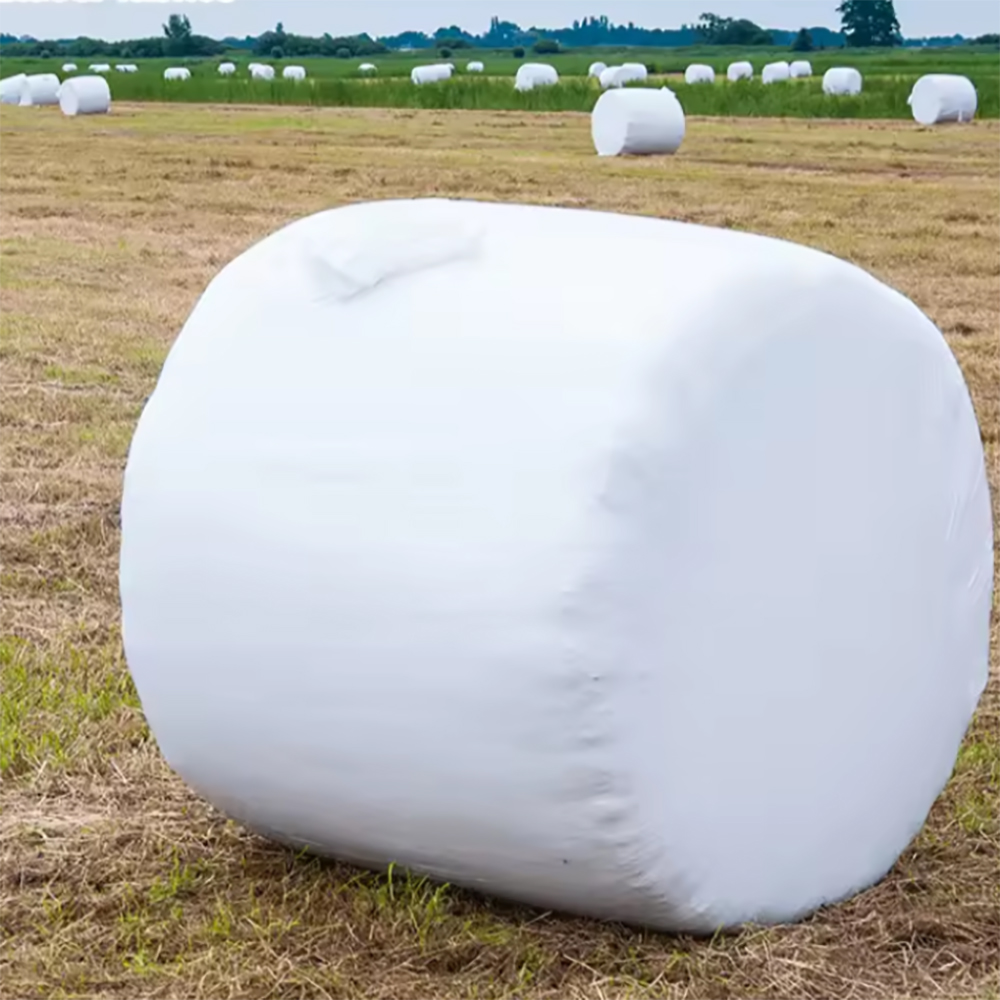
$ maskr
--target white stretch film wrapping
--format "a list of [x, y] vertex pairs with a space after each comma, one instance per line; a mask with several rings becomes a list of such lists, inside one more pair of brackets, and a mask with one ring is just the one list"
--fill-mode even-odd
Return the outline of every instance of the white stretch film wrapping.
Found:
[[812, 76], [812, 70], [811, 63], [806, 60], [797, 60], [790, 63], [789, 71], [792, 78], [807, 78]]
[[680, 104], [673, 92], [667, 89], [631, 88], [627, 89], [608, 89], [596, 102], [592, 115], [592, 138], [599, 155], [674, 153], [679, 147], [685, 134], [685, 118]]
[[411, 82], [418, 85], [428, 83], [439, 82], [450, 78], [452, 74], [452, 68], [446, 64], [434, 64], [415, 67], [411, 72]]
[[304, 67], [297, 65], [289, 65], [282, 70], [282, 78], [297, 81], [301, 81], [306, 79], [306, 71]]
[[86, 114], [106, 113], [110, 110], [111, 98], [110, 89], [106, 79], [101, 76], [81, 76], [65, 81], [60, 88], [59, 99], [60, 107], [64, 114], [71, 116]]
[[591, 63], [588, 69], [588, 78], [595, 78], [599, 79], [601, 75], [607, 67], [605, 63], [599, 61]]
[[[910, 301], [858, 268], [809, 248], [749, 234], [653, 219], [546, 207], [421, 200], [356, 204], [298, 220], [253, 246], [216, 275], [180, 333], [139, 422], [125, 470], [120, 578], [125, 651], [149, 722], [167, 761], [211, 802], [270, 836], [360, 864], [399, 866], [539, 906], [700, 933], [748, 920], [788, 921], [879, 880], [916, 833], [947, 778], [987, 674], [993, 535], [980, 434], [961, 371], [938, 330]], [[441, 302], [476, 323], [441, 323]]]
[[251, 78], [256, 79], [269, 81], [274, 79], [275, 75], [275, 71], [274, 67], [269, 65], [256, 64], [250, 67], [249, 66]]
[[771, 63], [764, 66], [761, 75], [761, 80], [763, 84], [770, 84], [776, 82], [782, 82], [790, 79], [790, 67], [788, 62], [782, 61]]
[[163, 79], [167, 81], [182, 81], [190, 79], [191, 75], [190, 70], [185, 67], [167, 67], [163, 73]]
[[358, 70], [360, 73], [365, 74], [375, 73], [378, 69], [374, 63], [366, 62], [359, 65]]
[[822, 88], [824, 93], [835, 96], [855, 96], [861, 93], [862, 87], [862, 74], [854, 68], [846, 67], [834, 67], [827, 70], [823, 75]]
[[64, 63], [61, 68], [63, 73], [69, 73], [77, 71], [77, 64], [70, 62], [68, 63]]
[[914, 119], [921, 124], [928, 125], [949, 122], [969, 122], [975, 117], [977, 106], [977, 92], [969, 77], [949, 74], [929, 74], [920, 78], [915, 84], [908, 99]]
[[219, 75], [229, 76], [235, 74], [236, 70], [236, 65], [231, 62], [224, 62], [219, 65], [218, 69]]
[[0, 103], [5, 104], [20, 104], [22, 92], [27, 78], [26, 74], [20, 73], [0, 79]]
[[34, 74], [26, 76], [21, 88], [20, 97], [20, 105], [25, 106], [38, 106], [58, 104], [58, 95], [61, 82], [57, 74]]
[[753, 78], [753, 68], [751, 63], [746, 61], [740, 61], [729, 64], [727, 71], [727, 77], [730, 82], [735, 82], [739, 80]]
[[715, 70], [710, 66], [702, 64], [690, 64], [685, 71], [685, 83], [689, 84], [708, 83], [715, 83]]
[[558, 73], [552, 65], [536, 63], [525, 63], [518, 68], [515, 78], [515, 89], [519, 91], [527, 91], [539, 86], [546, 86], [558, 83]]

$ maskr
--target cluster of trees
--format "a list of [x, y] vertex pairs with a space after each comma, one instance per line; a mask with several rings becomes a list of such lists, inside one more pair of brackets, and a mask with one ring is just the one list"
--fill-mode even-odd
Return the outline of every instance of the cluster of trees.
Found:
[[899, 23], [894, 10], [893, 0], [843, 0], [836, 9], [841, 14], [843, 31], [849, 47], [885, 47], [901, 45], [902, 41]]
[[250, 48], [255, 54], [276, 59], [287, 57], [318, 56], [330, 56], [344, 58], [373, 55], [387, 51], [387, 47], [366, 34], [355, 36], [332, 37], [328, 32], [319, 37], [313, 37], [286, 33], [280, 21], [273, 31], [268, 31], [255, 38], [248, 38], [246, 47]]

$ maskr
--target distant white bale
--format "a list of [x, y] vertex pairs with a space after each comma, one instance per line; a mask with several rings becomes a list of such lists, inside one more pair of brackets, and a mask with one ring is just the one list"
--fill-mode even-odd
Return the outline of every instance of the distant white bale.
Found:
[[730, 82], [734, 82], [744, 79], [752, 79], [754, 73], [752, 64], [747, 61], [739, 61], [729, 64], [727, 70], [727, 78]]
[[555, 85], [558, 81], [558, 74], [554, 67], [548, 64], [534, 63], [525, 63], [518, 68], [515, 79], [515, 90], [526, 91], [542, 86]]
[[130, 64], [116, 64], [114, 68], [116, 72], [122, 72], [126, 73], [132, 71]]
[[599, 61], [591, 64], [588, 70], [588, 77], [599, 79], [601, 75], [607, 67], [605, 63]]
[[255, 62], [248, 63], [248, 71], [252, 73], [254, 68], [262, 66], [263, 64]]
[[220, 75], [228, 76], [233, 75], [236, 71], [236, 67], [234, 63], [230, 62], [224, 62], [219, 65], [218, 71]]
[[685, 83], [689, 84], [708, 83], [710, 84], [715, 82], [715, 70], [710, 66], [702, 64], [690, 64], [685, 71]]
[[970, 122], [977, 111], [977, 92], [971, 81], [965, 76], [949, 74], [929, 74], [922, 77], [916, 82], [908, 99], [915, 120], [922, 125], [930, 125], [948, 122]]
[[70, 63], [64, 63], [61, 68], [64, 73], [77, 72], [77, 64], [69, 62]]
[[98, 73], [107, 73], [111, 71], [111, 67], [110, 64], [104, 63], [94, 63], [88, 67], [91, 72]]
[[811, 63], [806, 60], [796, 60], [791, 63], [789, 69], [791, 78], [806, 78], [812, 76], [812, 70]]
[[164, 70], [163, 76], [164, 80], [170, 81], [179, 80], [185, 80], [190, 79], [191, 74], [189, 69], [185, 67], [170, 67]]
[[377, 69], [376, 65], [369, 62], [359, 64], [358, 71], [361, 73], [366, 74], [375, 73]]
[[763, 84], [768, 84], [785, 81], [790, 78], [790, 65], [785, 61], [779, 61], [765, 65], [762, 71], [761, 78]]
[[282, 77], [289, 80], [300, 81], [306, 79], [306, 71], [304, 67], [296, 65], [289, 65], [284, 68], [282, 72]]
[[682, 108], [674, 93], [668, 89], [636, 88], [624, 89], [612, 88], [600, 96], [593, 110], [591, 125], [593, 141], [599, 157], [626, 154], [674, 153], [679, 147], [685, 134], [685, 120]]
[[480, 61], [471, 61], [467, 63], [466, 71], [472, 73], [482, 73], [484, 70], [484, 64]]
[[618, 66], [607, 67], [600, 75], [599, 80], [602, 89], [619, 88], [628, 83], [646, 81], [648, 74], [646, 68], [640, 64], [631, 63]]
[[853, 68], [835, 67], [827, 70], [823, 76], [822, 87], [825, 94], [839, 96], [853, 96], [861, 93], [862, 87], [862, 77], [859, 71]]
[[105, 78], [101, 76], [81, 76], [65, 81], [60, 88], [59, 97], [59, 105], [64, 114], [70, 116], [89, 114], [107, 113], [110, 109], [111, 99], [110, 89]]
[[19, 104], [23, 106], [33, 106], [54, 105], [58, 103], [58, 93], [60, 86], [59, 76], [51, 74], [37, 74], [27, 75], [21, 88]]
[[273, 66], [262, 64], [255, 64], [250, 70], [252, 79], [267, 80], [269, 81], [274, 79], [275, 71]]
[[418, 85], [443, 81], [449, 79], [452, 74], [451, 68], [446, 64], [432, 64], [414, 67], [411, 73], [411, 82]]
[[27, 77], [25, 73], [19, 73], [0, 80], [0, 103], [5, 104], [19, 104], [21, 99], [21, 94], [24, 83]]

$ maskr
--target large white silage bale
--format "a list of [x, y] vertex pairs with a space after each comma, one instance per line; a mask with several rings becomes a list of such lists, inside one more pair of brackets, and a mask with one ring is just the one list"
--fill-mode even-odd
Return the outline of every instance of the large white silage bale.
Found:
[[190, 79], [191, 75], [190, 70], [185, 67], [169, 67], [164, 70], [163, 76], [164, 80], [173, 81], [181, 81]]
[[467, 63], [466, 67], [466, 71], [470, 73], [482, 73], [484, 70], [484, 64], [482, 61], [474, 60]]
[[58, 104], [58, 94], [61, 82], [57, 74], [31, 74], [26, 76], [21, 89], [19, 102], [21, 106], [45, 106]]
[[710, 66], [702, 64], [690, 64], [685, 71], [685, 83], [689, 84], [710, 83], [715, 83], [715, 70]]
[[822, 82], [823, 93], [836, 96], [854, 96], [860, 94], [862, 89], [862, 75], [857, 69], [848, 67], [834, 67], [827, 70], [824, 74]]
[[910, 106], [915, 120], [920, 124], [927, 125], [950, 122], [969, 122], [975, 117], [977, 106], [977, 92], [969, 77], [951, 74], [929, 74], [922, 77], [915, 83], [907, 102]]
[[450, 79], [453, 70], [446, 64], [432, 64], [414, 67], [411, 73], [411, 82], [418, 85], [429, 83], [438, 82]]
[[599, 79], [602, 89], [617, 88], [629, 83], [646, 81], [648, 74], [646, 68], [640, 64], [632, 63], [609, 67], [602, 72]]
[[371, 74], [376, 72], [377, 68], [375, 64], [368, 62], [366, 62], [359, 65], [358, 69], [359, 73], [366, 74]]
[[648, 69], [643, 63], [629, 62], [621, 65], [624, 72], [625, 82], [643, 82], [647, 80], [648, 76]]
[[789, 74], [791, 78], [807, 78], [812, 76], [812, 70], [811, 63], [806, 60], [795, 60], [790, 63], [789, 70]]
[[306, 78], [306, 71], [304, 67], [296, 65], [290, 65], [283, 68], [282, 74], [282, 78], [300, 82]]
[[5, 104], [20, 104], [22, 92], [27, 76], [23, 73], [19, 73], [7, 77], [0, 80], [0, 103]]
[[749, 80], [753, 78], [753, 67], [751, 63], [747, 61], [737, 61], [729, 64], [727, 70], [727, 78], [730, 82], [734, 82], [745, 79]]
[[236, 65], [232, 62], [222, 62], [218, 68], [218, 72], [220, 75], [229, 76], [234, 75], [236, 71]]
[[[646, 218], [555, 208], [429, 200], [350, 205], [295, 222], [253, 246], [216, 275], [179, 335], [139, 423], [125, 469], [120, 577], [125, 648], [147, 719], [169, 763], [214, 804], [276, 839], [372, 867], [390, 864], [528, 903], [665, 928], [707, 932], [744, 921], [788, 921], [878, 881], [917, 832], [948, 775], [986, 677], [993, 568], [990, 508], [979, 429], [961, 372], [939, 331], [911, 302], [858, 268], [812, 249], [764, 237]], [[478, 318], [474, 325], [441, 323], [441, 303]]]
[[780, 61], [772, 63], [766, 64], [763, 68], [761, 75], [761, 82], [764, 84], [769, 84], [786, 81], [790, 78], [790, 67], [788, 62], [784, 61]]
[[62, 72], [66, 73], [77, 72], [77, 64], [70, 62], [63, 64], [61, 68]]
[[253, 79], [269, 81], [274, 79], [275, 75], [274, 67], [266, 64], [254, 64], [250, 69], [250, 74]]
[[111, 64], [103, 63], [90, 64], [88, 68], [91, 73], [107, 73], [111, 71]]
[[591, 131], [597, 153], [601, 156], [633, 154], [674, 153], [679, 147], [685, 134], [685, 120], [682, 108], [674, 93], [667, 89], [631, 88], [627, 89], [609, 89], [598, 99], [592, 112]]
[[550, 86], [558, 83], [558, 73], [554, 67], [548, 64], [534, 63], [525, 63], [519, 66], [515, 78], [515, 90], [522, 91], [527, 91], [540, 86]]
[[607, 67], [605, 63], [598, 61], [589, 65], [588, 72], [588, 78], [595, 78], [599, 79], [601, 75]]
[[76, 77], [63, 82], [59, 94], [59, 105], [65, 115], [70, 116], [89, 114], [107, 113], [110, 109], [111, 101], [110, 89], [106, 79], [102, 75]]

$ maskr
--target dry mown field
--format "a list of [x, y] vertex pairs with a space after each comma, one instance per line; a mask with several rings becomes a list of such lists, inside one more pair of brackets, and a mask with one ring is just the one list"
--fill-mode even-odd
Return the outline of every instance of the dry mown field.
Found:
[[696, 941], [534, 912], [408, 879], [391, 879], [291, 855], [228, 822], [187, 791], [165, 766], [149, 737], [122, 659], [116, 577], [120, 477], [131, 432], [174, 335], [214, 271], [247, 245], [292, 218], [351, 200], [432, 194], [582, 206], [678, 218], [788, 237], [852, 259], [911, 296], [944, 330], [967, 375], [987, 446], [994, 503], [999, 492], [1000, 130], [995, 122], [927, 132], [908, 124], [693, 120], [681, 155], [671, 159], [599, 161], [592, 153], [587, 116], [465, 112], [337, 111], [116, 106], [112, 117], [71, 120], [43, 110], [4, 107], [0, 119], [0, 192], [2, 216], [2, 409], [3, 677], [0, 908], [5, 996], [557, 997], [782, 997], [994, 996], [998, 995], [1000, 700], [995, 625], [992, 680], [951, 781], [926, 828], [882, 885], [797, 925]]

